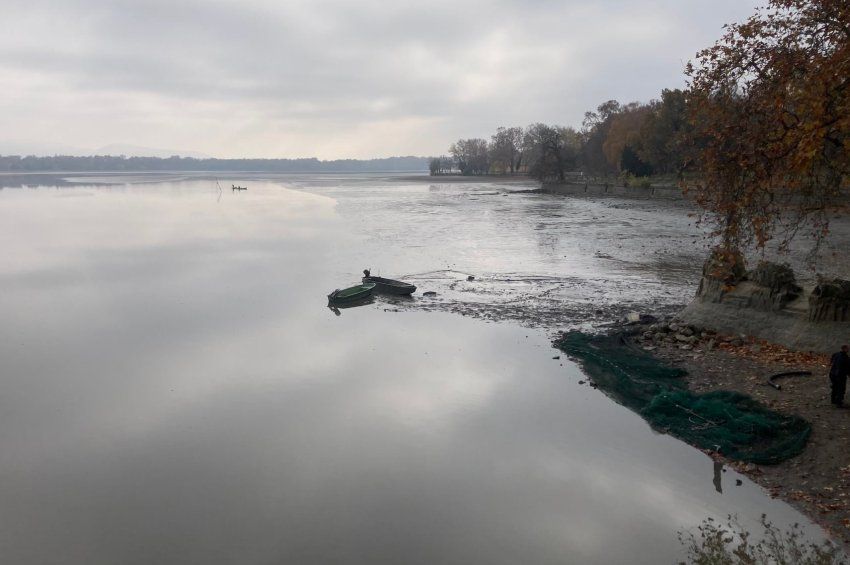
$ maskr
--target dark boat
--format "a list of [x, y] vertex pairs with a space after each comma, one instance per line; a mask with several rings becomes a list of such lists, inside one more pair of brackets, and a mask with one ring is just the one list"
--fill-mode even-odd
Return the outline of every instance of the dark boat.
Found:
[[370, 271], [366, 268], [362, 281], [365, 283], [374, 283], [376, 286], [375, 291], [383, 293], [397, 295], [410, 295], [418, 288], [414, 285], [400, 281], [381, 277], [371, 276]]
[[232, 190], [235, 191], [239, 190], [239, 191], [243, 190], [247, 190], [247, 187], [238, 186], [236, 185], [232, 185]]
[[362, 284], [343, 289], [337, 289], [328, 295], [329, 303], [346, 303], [361, 300], [370, 296], [377, 285], [373, 283], [365, 283]]

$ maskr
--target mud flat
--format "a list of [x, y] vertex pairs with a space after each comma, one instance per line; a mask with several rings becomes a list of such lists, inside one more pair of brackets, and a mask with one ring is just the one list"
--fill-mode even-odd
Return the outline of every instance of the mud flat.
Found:
[[572, 182], [574, 183], [551, 184], [547, 183], [542, 186], [541, 191], [550, 194], [566, 196], [612, 196], [624, 198], [655, 199], [678, 201], [689, 201], [680, 187], [673, 185], [643, 186], [622, 186], [611, 183], [585, 182]]
[[386, 180], [398, 182], [427, 182], [435, 184], [448, 183], [480, 184], [485, 183], [504, 184], [506, 183], [527, 185], [531, 188], [539, 188], [540, 183], [533, 178], [526, 175], [471, 175], [467, 176], [461, 175], [431, 175], [425, 173], [421, 174], [413, 174], [390, 177]]

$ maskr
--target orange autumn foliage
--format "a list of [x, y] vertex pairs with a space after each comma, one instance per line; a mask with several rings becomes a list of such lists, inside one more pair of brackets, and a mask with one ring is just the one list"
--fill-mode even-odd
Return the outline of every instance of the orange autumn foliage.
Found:
[[754, 242], [760, 247], [778, 236], [782, 248], [804, 227], [814, 236], [814, 252], [828, 232], [830, 217], [842, 200], [848, 198], [850, 175], [850, 0], [772, 0], [745, 22], [728, 26], [725, 35], [713, 46], [698, 53], [696, 61], [688, 65], [691, 130], [689, 138], [700, 179], [688, 182], [686, 187], [709, 212], [726, 249]]
[[642, 129], [653, 110], [650, 106], [633, 103], [623, 107], [620, 112], [614, 115], [611, 119], [607, 137], [602, 146], [603, 153], [608, 163], [617, 170], [622, 170], [621, 161], [625, 148], [630, 146], [636, 147], [640, 144]]

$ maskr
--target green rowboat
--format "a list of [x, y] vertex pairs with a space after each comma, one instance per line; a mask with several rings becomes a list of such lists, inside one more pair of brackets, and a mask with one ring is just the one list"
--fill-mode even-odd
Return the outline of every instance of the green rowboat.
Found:
[[337, 289], [328, 295], [329, 302], [333, 303], [346, 302], [358, 300], [365, 298], [371, 295], [376, 285], [373, 283], [366, 283], [343, 289]]

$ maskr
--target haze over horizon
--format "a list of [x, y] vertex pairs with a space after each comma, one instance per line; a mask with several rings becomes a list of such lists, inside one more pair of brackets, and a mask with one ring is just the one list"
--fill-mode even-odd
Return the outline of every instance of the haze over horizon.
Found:
[[408, 4], [385, 5], [374, 0], [352, 3], [339, 0], [279, 3], [262, 0], [203, 2], [197, 0], [134, 2], [8, 0], [0, 43], [0, 153], [90, 154], [104, 147], [175, 148], [161, 151], [226, 158], [361, 158], [441, 154], [458, 137], [487, 137], [500, 125], [524, 125], [539, 121], [579, 127], [584, 112], [609, 99], [648, 101], [664, 89], [684, 86], [683, 66], [698, 51], [720, 37], [723, 24], [744, 19], [752, 13], [756, 0], [660, 0], [587, 2], [536, 0], [533, 10], [520, 1]]

